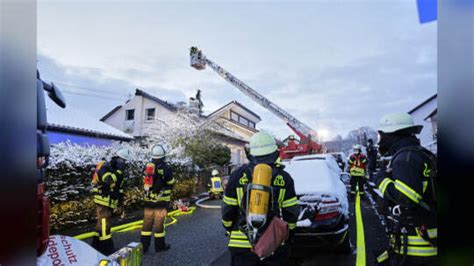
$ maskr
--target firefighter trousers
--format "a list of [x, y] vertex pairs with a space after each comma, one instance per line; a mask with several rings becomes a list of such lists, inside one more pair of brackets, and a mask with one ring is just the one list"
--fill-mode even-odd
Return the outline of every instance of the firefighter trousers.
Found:
[[351, 186], [351, 194], [354, 195], [355, 195], [358, 190], [360, 195], [364, 194], [365, 177], [363, 176], [351, 176], [350, 182]]
[[166, 207], [160, 208], [149, 208], [145, 207], [144, 212], [143, 225], [141, 233], [141, 241], [143, 245], [144, 251], [145, 252], [147, 251], [150, 245], [151, 238], [153, 231], [154, 233], [153, 235], [155, 239], [155, 249], [157, 251], [166, 247], [164, 240], [165, 236], [165, 228], [164, 224], [167, 213]]
[[110, 221], [113, 211], [113, 209], [102, 205], [96, 204], [96, 213], [97, 221], [95, 229], [96, 229], [96, 235], [93, 240], [92, 246], [99, 251], [105, 255], [111, 255], [114, 251], [114, 247], [112, 238]]

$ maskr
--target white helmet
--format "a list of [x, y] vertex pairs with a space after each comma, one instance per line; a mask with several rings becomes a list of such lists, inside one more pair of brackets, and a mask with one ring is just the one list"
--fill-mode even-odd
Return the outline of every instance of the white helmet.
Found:
[[211, 173], [212, 175], [213, 176], [217, 176], [219, 173], [219, 171], [215, 169], [214, 170], [213, 169]]
[[353, 145], [353, 149], [354, 151], [358, 151], [361, 152], [361, 146], [362, 145], [357, 144]]
[[131, 155], [129, 150], [127, 148], [123, 148], [119, 150], [118, 150], [116, 154], [116, 156], [117, 156], [125, 160], [129, 160], [131, 159]]
[[379, 123], [378, 131], [385, 133], [392, 133], [403, 129], [407, 129], [412, 128], [415, 134], [419, 134], [421, 132], [423, 125], [415, 125], [413, 119], [410, 114], [404, 113], [391, 113], [383, 116]]
[[164, 157], [165, 157], [166, 153], [162, 145], [158, 144], [155, 144], [151, 149], [151, 157], [154, 159], [160, 159]]
[[250, 154], [253, 156], [261, 156], [268, 155], [276, 151], [277, 150], [277, 146], [274, 137], [268, 133], [263, 131], [262, 131], [255, 134], [251, 137], [249, 145], [250, 147]]

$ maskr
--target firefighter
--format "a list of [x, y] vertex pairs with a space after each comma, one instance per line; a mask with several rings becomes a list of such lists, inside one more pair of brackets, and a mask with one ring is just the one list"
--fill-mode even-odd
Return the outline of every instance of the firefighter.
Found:
[[[285, 171], [283, 170], [284, 166], [280, 163], [279, 154], [274, 138], [269, 134], [265, 132], [260, 132], [253, 135], [250, 140], [250, 163], [242, 166], [232, 173], [225, 191], [222, 208], [222, 222], [228, 236], [230, 236], [228, 245], [231, 255], [232, 265], [266, 265], [270, 264], [277, 265], [287, 265], [289, 253], [289, 245], [293, 237], [296, 226], [298, 211], [298, 202], [296, 196], [292, 177]], [[274, 217], [280, 217], [288, 223], [289, 231], [289, 239], [284, 243], [278, 247], [272, 255], [262, 260], [255, 254], [251, 251], [252, 245], [249, 240], [249, 236], [245, 228], [247, 228], [247, 221], [245, 209], [248, 205], [246, 199], [246, 190], [247, 184], [252, 183], [252, 173], [256, 165], [261, 163], [271, 166], [271, 184], [273, 195], [272, 208], [268, 207], [267, 221]]]
[[287, 149], [290, 150], [296, 150], [298, 149], [298, 145], [294, 136], [292, 135], [290, 135], [288, 140]]
[[357, 144], [353, 146], [354, 153], [350, 155], [348, 163], [349, 173], [351, 178], [350, 183], [351, 181], [351, 196], [354, 196], [358, 191], [360, 195], [364, 195], [365, 172], [366, 168], [367, 160], [366, 156], [361, 152], [361, 146]]
[[368, 165], [367, 168], [369, 180], [373, 181], [373, 175], [376, 169], [377, 152], [377, 148], [373, 146], [373, 141], [372, 139], [368, 139], [367, 150]]
[[116, 209], [120, 198], [120, 189], [122, 188], [124, 179], [124, 173], [126, 166], [126, 161], [130, 160], [130, 153], [128, 149], [124, 148], [118, 151], [115, 156], [111, 158], [110, 162], [100, 161], [96, 168], [96, 172], [94, 175], [93, 186], [94, 202], [96, 206], [97, 223], [96, 224], [96, 234], [93, 239], [92, 246], [103, 254], [108, 255], [112, 254], [114, 251], [114, 246], [111, 233], [110, 219], [113, 213], [114, 209]]
[[221, 177], [217, 176], [219, 175], [219, 171], [215, 169], [211, 171], [211, 178], [209, 179], [208, 186], [210, 188], [209, 195], [212, 198], [216, 197], [220, 197], [221, 194], [222, 196], [223, 190], [222, 185], [222, 181]]
[[383, 195], [384, 201], [390, 206], [391, 218], [388, 227], [389, 248], [377, 258], [377, 263], [392, 265], [436, 265], [437, 247], [437, 227], [435, 193], [433, 180], [437, 177], [436, 158], [432, 153], [422, 147], [416, 135], [422, 131], [422, 125], [415, 125], [411, 116], [406, 113], [393, 113], [382, 117], [379, 127], [379, 150], [382, 155], [392, 157], [387, 167], [377, 174], [375, 182], [378, 188]]
[[150, 245], [152, 232], [154, 236], [155, 252], [167, 251], [171, 246], [165, 242], [165, 228], [164, 224], [170, 200], [172, 187], [175, 182], [170, 166], [165, 161], [165, 156], [166, 154], [163, 146], [158, 144], [153, 146], [151, 149], [151, 162], [147, 163], [145, 168], [144, 185], [144, 210], [143, 227], [141, 233], [141, 241], [143, 245], [143, 251], [147, 252]]

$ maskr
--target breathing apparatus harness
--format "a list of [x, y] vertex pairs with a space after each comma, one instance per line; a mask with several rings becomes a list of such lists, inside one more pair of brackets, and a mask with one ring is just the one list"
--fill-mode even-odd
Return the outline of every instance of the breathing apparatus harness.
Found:
[[163, 192], [164, 184], [163, 180], [164, 170], [160, 167], [163, 161], [159, 160], [154, 160], [147, 164], [145, 169], [144, 186], [145, 193], [145, 197], [153, 201], [163, 196]]
[[244, 194], [242, 198], [245, 199], [239, 207], [241, 220], [239, 222], [239, 229], [246, 234], [252, 246], [255, 246], [259, 238], [268, 226], [273, 217], [277, 216], [277, 210], [275, 197], [273, 193], [274, 189], [271, 184], [273, 175], [273, 171], [278, 170], [265, 163], [261, 163], [256, 165], [249, 165], [249, 166], [244, 173], [254, 170], [248, 183], [243, 185]]

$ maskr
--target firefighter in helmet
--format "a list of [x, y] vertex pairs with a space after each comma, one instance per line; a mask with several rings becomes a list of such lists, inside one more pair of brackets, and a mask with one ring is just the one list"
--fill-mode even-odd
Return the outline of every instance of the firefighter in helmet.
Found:
[[126, 161], [130, 160], [130, 153], [128, 149], [124, 148], [118, 151], [111, 159], [110, 162], [102, 161], [98, 163], [93, 179], [93, 187], [92, 191], [94, 195], [94, 199], [93, 200], [96, 206], [97, 223], [96, 224], [96, 234], [93, 239], [92, 246], [99, 251], [106, 255], [109, 255], [114, 252], [114, 246], [111, 233], [110, 219], [121, 198], [121, 191], [124, 179], [124, 173], [126, 166]]
[[154, 237], [155, 251], [157, 252], [169, 250], [170, 245], [165, 242], [165, 228], [164, 224], [170, 200], [172, 187], [175, 182], [170, 166], [165, 161], [165, 151], [162, 145], [157, 144], [151, 148], [151, 162], [147, 163], [144, 172], [144, 210], [143, 227], [141, 233], [141, 241], [143, 245], [143, 251], [147, 252], [150, 245], [152, 233]]
[[[250, 142], [250, 163], [242, 166], [233, 172], [230, 177], [224, 195], [222, 209], [222, 222], [228, 236], [230, 237], [228, 245], [231, 255], [232, 265], [256, 265], [267, 264], [286, 265], [289, 254], [289, 245], [293, 237], [296, 226], [298, 211], [298, 201], [296, 197], [293, 180], [287, 172], [283, 170], [284, 166], [280, 163], [279, 154], [274, 138], [269, 134], [265, 132], [258, 132], [251, 137]], [[268, 177], [271, 188], [268, 193], [274, 193], [269, 198], [274, 199], [269, 201], [266, 216], [267, 225], [272, 219], [278, 217], [283, 219], [288, 224], [289, 234], [289, 239], [281, 244], [272, 255], [267, 257], [262, 260], [252, 251], [253, 243], [249, 240], [250, 238], [246, 209], [251, 205], [251, 199], [247, 203], [247, 188], [253, 183], [253, 173], [254, 169], [262, 164], [266, 165], [270, 172]], [[265, 226], [263, 226], [260, 233], [264, 233]]]
[[375, 183], [389, 207], [392, 219], [388, 219], [389, 247], [377, 259], [378, 264], [399, 265], [436, 265], [437, 247], [437, 230], [436, 207], [434, 183], [437, 174], [436, 159], [432, 153], [421, 146], [416, 134], [421, 133], [422, 125], [415, 125], [411, 116], [406, 113], [393, 113], [384, 116], [381, 120], [378, 130], [379, 134], [379, 150], [382, 155], [392, 157], [388, 165], [376, 175]]
[[368, 139], [367, 144], [367, 148], [368, 166], [367, 168], [368, 172], [368, 176], [370, 181], [373, 181], [373, 175], [376, 169], [377, 153], [378, 155], [377, 148], [373, 146], [373, 141], [372, 139]]
[[219, 178], [219, 171], [215, 169], [211, 171], [211, 178], [209, 179], [208, 186], [210, 188], [209, 195], [211, 198], [220, 197], [224, 191], [223, 192], [222, 184], [222, 180], [220, 176]]
[[298, 145], [296, 140], [294, 136], [295, 135], [290, 135], [288, 139], [287, 148], [289, 150], [296, 150], [298, 149]]
[[367, 157], [362, 153], [360, 145], [357, 144], [353, 146], [354, 153], [350, 155], [348, 162], [349, 172], [351, 179], [350, 181], [351, 185], [351, 196], [354, 196], [358, 191], [360, 195], [364, 194], [365, 173], [367, 162]]

